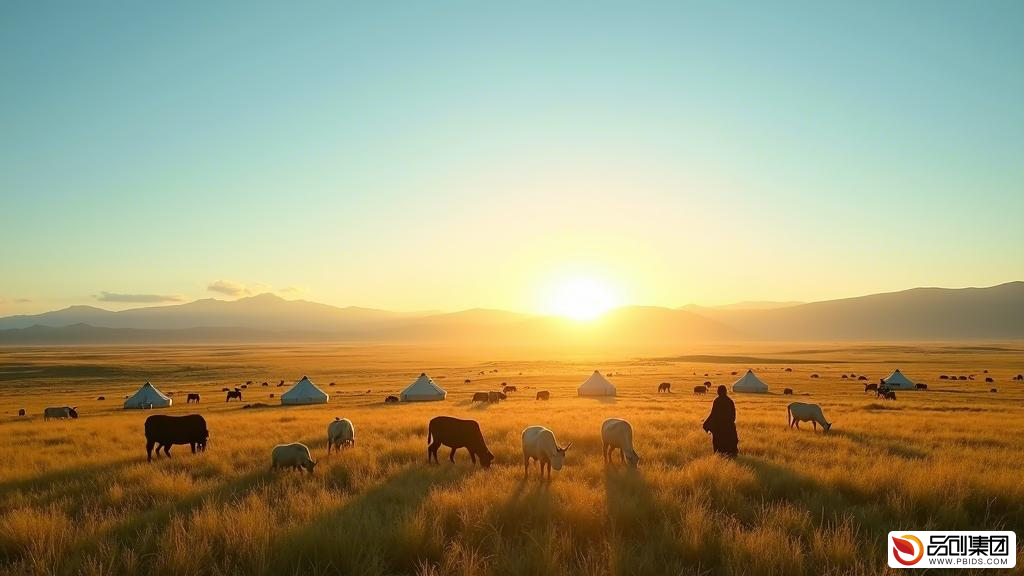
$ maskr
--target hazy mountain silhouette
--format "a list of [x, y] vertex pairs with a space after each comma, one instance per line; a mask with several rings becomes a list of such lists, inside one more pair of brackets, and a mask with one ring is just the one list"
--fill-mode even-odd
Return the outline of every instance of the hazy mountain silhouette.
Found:
[[270, 293], [232, 301], [206, 299], [184, 304], [138, 308], [114, 312], [90, 306], [74, 306], [53, 312], [0, 318], [0, 344], [178, 343], [325, 341], [539, 345], [555, 344], [634, 345], [753, 340], [903, 340], [1024, 339], [1024, 281], [985, 288], [951, 289], [929, 288], [804, 304], [755, 302], [721, 307], [687, 306], [679, 309], [633, 306], [615, 309], [594, 323], [581, 323], [560, 317], [538, 316], [497, 310], [475, 309], [451, 313], [404, 314], [356, 307], [341, 308], [303, 300], [285, 300]]

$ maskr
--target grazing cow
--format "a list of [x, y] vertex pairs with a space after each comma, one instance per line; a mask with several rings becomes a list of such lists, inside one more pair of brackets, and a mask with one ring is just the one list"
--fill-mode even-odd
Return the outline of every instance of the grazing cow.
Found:
[[798, 402], [793, 402], [788, 405], [787, 410], [789, 417], [789, 425], [792, 429], [793, 425], [799, 430], [799, 422], [811, 421], [816, 432], [817, 424], [821, 424], [824, 432], [828, 432], [832, 425], [825, 419], [820, 405]]
[[159, 451], [163, 448], [165, 456], [170, 457], [171, 446], [177, 444], [189, 444], [193, 453], [205, 451], [209, 435], [205, 419], [201, 415], [193, 414], [182, 416], [154, 415], [147, 418], [144, 426], [146, 439], [147, 461], [152, 461], [152, 452], [155, 444], [157, 456], [161, 456]]
[[239, 390], [235, 390], [233, 391], [228, 391], [226, 397], [226, 402], [230, 401], [233, 397], [239, 401], [242, 401], [242, 392]]
[[536, 399], [539, 400], [548, 400], [550, 399], [550, 395], [549, 391], [538, 391], [536, 395]]
[[550, 430], [542, 426], [531, 426], [524, 429], [522, 433], [522, 442], [524, 461], [524, 477], [528, 477], [529, 465], [531, 458], [539, 462], [541, 479], [543, 478], [545, 464], [548, 469], [548, 479], [550, 479], [551, 469], [560, 470], [564, 464], [567, 450], [571, 447], [572, 443], [561, 449], [557, 444], [554, 433]]
[[990, 391], [991, 393], [995, 393], [997, 392], [997, 388], [991, 388]]
[[196, 393], [189, 393], [187, 396], [187, 403], [193, 403], [193, 401], [198, 404], [200, 401], [200, 394]]
[[105, 401], [105, 396], [99, 396], [97, 399], [97, 401]]
[[706, 381], [702, 384], [705, 388], [709, 388], [712, 386], [712, 382], [708, 381]]
[[391, 395], [390, 395], [386, 397], [385, 402], [386, 403], [397, 403], [399, 402], [399, 398], [395, 396]]
[[66, 407], [49, 407], [44, 409], [44, 420], [55, 419], [78, 419], [77, 407]]
[[469, 384], [471, 383], [471, 379], [465, 379], [464, 382], [464, 384]]
[[994, 381], [995, 380], [991, 377], [986, 377], [985, 380], [986, 383], [993, 383]]
[[230, 391], [229, 388], [225, 388], [227, 387], [221, 389], [222, 392], [228, 392]]
[[428, 462], [438, 462], [437, 453], [442, 444], [451, 448], [450, 461], [454, 464], [454, 455], [457, 449], [466, 448], [470, 453], [472, 462], [475, 464], [478, 457], [483, 468], [488, 468], [494, 458], [493, 454], [488, 450], [478, 423], [473, 420], [465, 420], [444, 416], [432, 418], [428, 425]]
[[1024, 374], [1019, 374], [1014, 377], [1014, 380], [1019, 381], [1020, 381], [1024, 380]]
[[927, 384], [921, 383], [916, 383], [915, 385], [915, 389], [918, 390], [927, 390], [928, 388]]
[[625, 420], [617, 418], [609, 418], [603, 422], [601, 430], [605, 463], [611, 463], [613, 450], [619, 448], [622, 461], [635, 469], [641, 459], [633, 448], [633, 432], [631, 424]]
[[23, 408], [18, 410], [18, 416], [25, 416], [26, 414], [26, 410]]
[[858, 377], [858, 381], [867, 381], [868, 379], [867, 377], [863, 375]]
[[328, 426], [327, 433], [328, 455], [330, 454], [333, 446], [337, 452], [345, 447], [354, 446], [355, 441], [354, 434], [354, 427], [352, 423], [349, 419], [336, 417]]
[[848, 376], [845, 374], [843, 374], [841, 378], [844, 379], [848, 379]]
[[659, 384], [658, 389], [658, 393], [662, 393], [663, 392], [667, 393], [671, 393], [671, 383], [667, 382], [663, 382]]
[[944, 380], [948, 380], [949, 378], [949, 376], [944, 374], [939, 376], [939, 379]]
[[819, 378], [819, 375], [816, 373], [814, 373], [810, 375], [810, 378], [814, 378], [815, 379]]
[[964, 381], [968, 380], [967, 376], [964, 376], [962, 375], [958, 377], [959, 380]]
[[479, 402], [485, 402], [483, 403], [489, 402], [490, 396], [488, 392], [475, 392], [472, 398], [472, 403]]
[[737, 372], [736, 371], [732, 371], [731, 374], [733, 376], [737, 375]]
[[878, 392], [878, 385], [873, 383], [869, 384], [865, 384], [864, 391], [866, 393], [870, 391], [875, 391], [877, 396]]
[[883, 399], [890, 400], [896, 400], [896, 396], [894, 391], [888, 390], [881, 390], [878, 392], [882, 395]]
[[282, 380], [278, 383], [277, 387], [283, 387], [285, 385], [284, 380]]
[[310, 453], [308, 447], [300, 443], [293, 443], [289, 444], [280, 444], [275, 446], [272, 451], [272, 462], [271, 471], [281, 468], [297, 469], [301, 472], [304, 469], [312, 474], [317, 463], [311, 459]]
[[507, 395], [501, 392], [493, 391], [488, 392], [489, 398], [489, 403], [498, 403], [503, 400], [507, 400]]
[[788, 367], [783, 370], [786, 372], [792, 372], [792, 368]]
[[707, 393], [707, 389], [705, 386], [701, 385], [699, 386], [695, 386], [692, 392], [696, 395], [704, 395]]
[[783, 395], [793, 395], [793, 389], [791, 388], [785, 388], [783, 393], [785, 394]]
[[513, 385], [507, 385], [509, 386], [504, 386], [502, 393], [506, 394], [517, 392], [517, 387]]
[[275, 396], [275, 394], [274, 393], [270, 393], [269, 396], [269, 398], [274, 398]]
[[330, 382], [329, 385], [329, 387], [331, 387], [335, 386], [335, 383], [334, 382]]

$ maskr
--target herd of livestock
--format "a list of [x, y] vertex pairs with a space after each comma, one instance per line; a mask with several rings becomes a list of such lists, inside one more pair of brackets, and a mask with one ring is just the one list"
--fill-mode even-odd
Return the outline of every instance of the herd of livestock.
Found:
[[[428, 462], [438, 462], [437, 452], [443, 446], [450, 448], [449, 459], [453, 464], [456, 451], [465, 448], [474, 464], [479, 460], [482, 467], [488, 468], [495, 458], [488, 448], [478, 422], [439, 415], [430, 421], [427, 430]], [[193, 453], [205, 451], [209, 437], [206, 420], [198, 413], [183, 416], [153, 415], [148, 417], [144, 424], [147, 458], [151, 462], [154, 448], [159, 459], [161, 450], [169, 458], [172, 445], [189, 445]], [[522, 431], [524, 474], [528, 475], [531, 462], [538, 463], [542, 478], [546, 468], [549, 479], [552, 469], [561, 470], [572, 443], [560, 447], [553, 431], [543, 426], [530, 426]], [[633, 447], [633, 428], [628, 421], [618, 418], [609, 418], [602, 423], [601, 432], [604, 460], [610, 463], [614, 450], [618, 449], [623, 463], [635, 468], [641, 459]], [[282, 468], [305, 470], [311, 473], [316, 465], [307, 446], [300, 443], [275, 445], [271, 453], [271, 470]], [[832, 428], [819, 405], [793, 401], [787, 406], [788, 426], [799, 428], [800, 422], [811, 422], [816, 430], [819, 424], [826, 433]], [[327, 452], [338, 451], [355, 444], [355, 427], [348, 418], [335, 418], [327, 426]], [[501, 392], [476, 392], [471, 401], [493, 403], [506, 399], [508, 394], [516, 391], [515, 386], [505, 386]], [[44, 419], [78, 419], [77, 407], [48, 407], [43, 412]], [[882, 381], [878, 384], [865, 384], [864, 392], [874, 392], [879, 398], [895, 400], [895, 393]], [[705, 394], [712, 383], [707, 382], [694, 388], [694, 394]], [[671, 393], [671, 383], [660, 383], [658, 393]], [[538, 391], [537, 400], [549, 400], [549, 391]], [[240, 389], [227, 390], [229, 399], [233, 396], [241, 398]], [[188, 403], [199, 402], [199, 394], [188, 394]], [[918, 383], [915, 387], [919, 390], [927, 390], [927, 384]], [[390, 395], [384, 402], [396, 402], [397, 398]], [[793, 395], [793, 389], [786, 388], [783, 395]], [[1024, 380], [1024, 376], [1018, 375], [1013, 380]], [[940, 379], [958, 379], [942, 375]]]

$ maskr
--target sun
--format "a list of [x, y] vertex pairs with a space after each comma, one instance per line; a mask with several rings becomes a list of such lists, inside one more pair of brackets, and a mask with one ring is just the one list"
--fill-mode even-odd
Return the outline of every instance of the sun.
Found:
[[551, 288], [546, 308], [549, 313], [583, 321], [595, 319], [618, 304], [615, 293], [609, 285], [594, 279], [581, 277], [568, 279], [554, 284]]

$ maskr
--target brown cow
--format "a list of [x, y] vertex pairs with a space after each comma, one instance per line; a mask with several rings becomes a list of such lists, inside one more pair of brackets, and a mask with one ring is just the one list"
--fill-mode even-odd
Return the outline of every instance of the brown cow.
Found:
[[391, 395], [386, 397], [385, 402], [386, 403], [398, 403], [399, 401], [398, 397]]
[[198, 404], [200, 401], [200, 394], [196, 393], [188, 393], [187, 396], [187, 403], [192, 403], [193, 401]]
[[864, 392], [866, 393], [870, 391], [878, 392], [878, 385], [873, 383], [869, 384], [866, 384], [864, 388]]
[[235, 390], [233, 391], [228, 391], [226, 397], [226, 402], [230, 401], [233, 397], [239, 401], [242, 401], [242, 392], [239, 390]]
[[702, 386], [695, 386], [692, 392], [696, 395], [704, 395], [707, 393], [707, 389], [705, 386], [701, 385]]
[[793, 395], [793, 389], [791, 388], [785, 388], [783, 393], [785, 394], [783, 395]]
[[465, 420], [444, 416], [432, 418], [428, 425], [428, 463], [433, 462], [438, 463], [437, 453], [441, 445], [451, 447], [450, 460], [453, 464], [455, 451], [460, 448], [466, 448], [470, 453], [472, 462], [475, 464], [478, 456], [482, 468], [488, 468], [495, 457], [488, 449], [485, 442], [478, 422], [471, 420]]
[[927, 384], [921, 383], [916, 383], [915, 385], [915, 389], [918, 390], [927, 390], [928, 388]]
[[667, 382], [663, 382], [659, 384], [658, 389], [658, 393], [662, 393], [663, 392], [667, 393], [671, 393], [671, 383]]
[[479, 402], [485, 402], [483, 403], [489, 402], [490, 397], [488, 392], [475, 392], [472, 398], [472, 403]]
[[514, 392], [518, 392], [516, 386], [512, 385], [508, 385], [503, 387], [502, 393], [507, 394]]
[[550, 395], [549, 391], [538, 391], [536, 397], [537, 400], [548, 400], [550, 399]]

